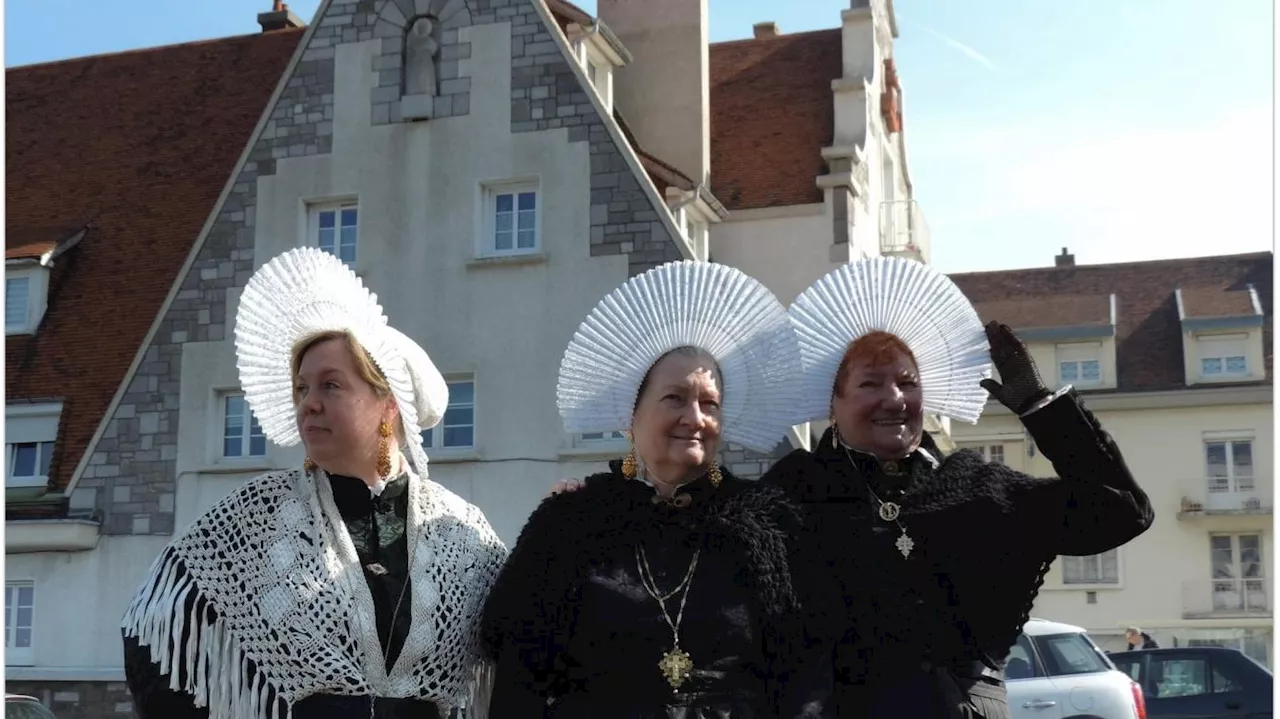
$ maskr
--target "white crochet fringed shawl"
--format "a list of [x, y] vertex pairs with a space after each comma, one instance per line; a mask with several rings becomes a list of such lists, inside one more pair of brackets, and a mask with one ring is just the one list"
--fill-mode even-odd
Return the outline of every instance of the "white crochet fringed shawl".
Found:
[[[400, 608], [411, 613], [411, 628], [399, 657], [388, 675], [377, 629], [374, 605], [356, 550], [334, 501], [328, 478], [321, 470], [311, 477], [300, 470], [273, 472], [253, 479], [218, 503], [161, 553], [123, 619], [125, 635], [139, 639], [170, 679], [170, 688], [192, 694], [197, 706], [208, 706], [210, 719], [290, 718], [294, 703], [313, 694], [325, 694], [426, 699], [436, 704], [444, 715], [464, 704], [472, 717], [486, 717], [493, 670], [480, 654], [479, 624], [483, 603], [508, 552], [479, 510], [440, 485], [410, 472], [407, 535], [411, 589]], [[248, 661], [258, 668], [250, 677]]]

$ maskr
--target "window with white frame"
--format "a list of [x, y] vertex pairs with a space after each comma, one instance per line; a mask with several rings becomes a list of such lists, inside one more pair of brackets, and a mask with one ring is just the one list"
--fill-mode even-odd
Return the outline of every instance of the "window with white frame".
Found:
[[62, 408], [60, 403], [41, 404], [9, 405], [6, 409], [5, 441], [6, 445], [6, 487], [42, 487], [48, 484], [51, 461], [55, 447]]
[[1233, 439], [1231, 440], [1206, 440], [1204, 446], [1207, 482], [1209, 494], [1227, 494], [1239, 492], [1251, 492], [1255, 489], [1253, 453], [1253, 439]]
[[1003, 444], [991, 444], [963, 443], [960, 448], [972, 450], [980, 454], [986, 462], [990, 463], [1005, 464], [1005, 448]]
[[1248, 336], [1244, 333], [1230, 335], [1198, 335], [1196, 338], [1200, 377], [1204, 379], [1221, 379], [1238, 378], [1248, 376], [1247, 345]]
[[494, 186], [486, 188], [484, 234], [481, 252], [486, 255], [497, 256], [537, 253], [541, 248], [539, 222], [540, 218], [539, 191], [536, 184], [527, 184]]
[[1119, 584], [1118, 549], [1113, 549], [1099, 554], [1079, 557], [1075, 556], [1062, 556], [1063, 583], [1069, 585]]
[[5, 651], [6, 665], [15, 666], [29, 666], [33, 664], [33, 642], [34, 584], [29, 581], [7, 581], [6, 585], [5, 606]]
[[614, 431], [612, 432], [601, 432], [581, 433], [578, 438], [580, 442], [589, 444], [596, 443], [604, 443], [625, 442], [627, 438], [624, 432]]
[[1101, 345], [1097, 343], [1074, 343], [1056, 345], [1056, 357], [1058, 369], [1058, 379], [1061, 387], [1070, 384], [1078, 387], [1087, 387], [1100, 385], [1103, 381], [1101, 369]]
[[421, 432], [423, 448], [428, 451], [443, 449], [461, 449], [475, 447], [475, 384], [473, 378], [460, 379], [448, 381], [449, 395], [449, 403], [441, 423], [431, 429]]
[[224, 394], [222, 398], [221, 456], [226, 459], [251, 458], [266, 457], [267, 442], [263, 431], [242, 394]]
[[30, 276], [17, 276], [15, 277], [6, 277], [5, 312], [6, 322], [6, 333], [15, 333], [25, 331], [27, 327], [30, 310], [31, 280]]
[[309, 242], [323, 250], [336, 256], [349, 266], [355, 266], [359, 237], [359, 213], [358, 204], [352, 201], [311, 205], [310, 210]]

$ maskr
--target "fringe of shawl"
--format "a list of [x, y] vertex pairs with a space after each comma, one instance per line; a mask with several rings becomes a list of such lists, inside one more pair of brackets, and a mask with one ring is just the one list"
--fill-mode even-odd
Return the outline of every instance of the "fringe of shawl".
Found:
[[210, 622], [196, 583], [185, 570], [173, 547], [168, 547], [154, 563], [147, 581], [126, 612], [122, 624], [125, 635], [136, 639], [150, 650], [153, 660], [170, 679], [170, 689], [187, 693], [193, 697], [195, 706], [209, 708], [209, 719], [246, 719], [253, 716], [268, 719], [292, 719], [292, 703], [278, 700], [261, 671], [250, 674], [248, 660], [242, 648], [220, 616]]
[[463, 708], [465, 709], [468, 719], [488, 719], [491, 697], [494, 686], [496, 667], [492, 662], [481, 659], [477, 664], [474, 671], [473, 677], [466, 690]]

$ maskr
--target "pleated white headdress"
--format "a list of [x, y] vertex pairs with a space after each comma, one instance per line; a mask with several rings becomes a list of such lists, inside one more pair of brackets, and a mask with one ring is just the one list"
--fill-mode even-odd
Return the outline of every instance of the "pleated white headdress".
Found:
[[348, 330], [367, 351], [387, 380], [398, 405], [411, 459], [420, 475], [426, 476], [426, 457], [415, 438], [420, 431], [436, 426], [448, 405], [448, 385], [425, 351], [415, 342], [389, 325], [377, 298], [347, 266], [330, 253], [312, 247], [292, 249], [272, 259], [251, 277], [241, 297], [235, 328], [237, 365], [244, 394], [266, 437], [280, 446], [292, 446], [299, 442], [293, 398], [292, 351], [297, 342], [324, 331]]
[[796, 299], [788, 311], [796, 328], [804, 364], [803, 414], [806, 420], [828, 419], [835, 378], [844, 355], [853, 341], [875, 330], [888, 332], [902, 339], [918, 361], [924, 413], [941, 415], [969, 423], [977, 423], [989, 396], [978, 382], [992, 375], [989, 347], [983, 326], [972, 304], [949, 278], [921, 262], [895, 257], [877, 257], [843, 265], [814, 283]]
[[723, 385], [721, 412], [724, 439], [757, 451], [770, 452], [781, 440], [794, 423], [801, 390], [799, 346], [784, 307], [764, 285], [730, 266], [706, 262], [682, 261], [663, 265], [632, 278], [603, 299], [580, 326], [562, 358], [558, 384], [558, 404], [567, 432], [621, 432], [630, 428], [640, 385], [652, 366], [667, 352], [688, 345], [707, 352], [720, 366]]

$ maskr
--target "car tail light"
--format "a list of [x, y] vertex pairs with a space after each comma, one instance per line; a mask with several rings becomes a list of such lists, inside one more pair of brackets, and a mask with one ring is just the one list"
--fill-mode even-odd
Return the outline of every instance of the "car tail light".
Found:
[[1143, 690], [1139, 684], [1131, 680], [1131, 690], [1134, 702], [1136, 719], [1147, 719], [1147, 715]]

